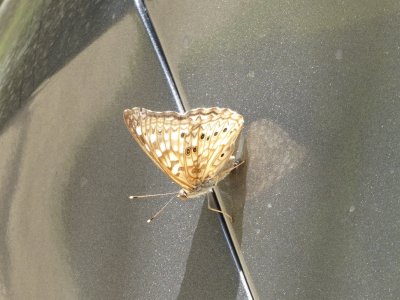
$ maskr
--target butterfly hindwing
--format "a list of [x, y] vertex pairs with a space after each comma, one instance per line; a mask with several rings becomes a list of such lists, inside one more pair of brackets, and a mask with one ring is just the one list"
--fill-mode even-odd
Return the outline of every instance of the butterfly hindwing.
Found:
[[[201, 168], [200, 179], [202, 182], [212, 178], [221, 171], [229, 160], [234, 150], [234, 144], [240, 132], [243, 122], [239, 114], [232, 115], [232, 111], [229, 110], [225, 112], [217, 111], [218, 113], [215, 117], [203, 123], [201, 131], [198, 138], [199, 142], [199, 146], [198, 153], [200, 157], [200, 170]], [[233, 118], [237, 115], [238, 119]]]

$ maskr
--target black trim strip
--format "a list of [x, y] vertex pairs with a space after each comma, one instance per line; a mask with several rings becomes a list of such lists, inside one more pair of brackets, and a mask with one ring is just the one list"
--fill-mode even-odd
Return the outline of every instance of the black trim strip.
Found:
[[[161, 65], [162, 70], [165, 76], [172, 95], [180, 113], [184, 113], [187, 111], [181, 98], [170, 69], [165, 55], [155, 30], [148, 14], [146, 6], [142, 0], [134, 0], [134, 3], [143, 24], [148, 35], [157, 57]], [[255, 299], [255, 294], [252, 290], [244, 271], [237, 250], [234, 245], [233, 241], [225, 220], [223, 216], [219, 212], [218, 218], [226, 241], [230, 252], [239, 275], [240, 280], [243, 285], [247, 295], [251, 300]], [[214, 191], [206, 196], [212, 197], [214, 203], [219, 210], [220, 206], [218, 198]]]
[[144, 26], [151, 43], [158, 59], [160, 63], [165, 77], [166, 77], [169, 88], [178, 108], [179, 113], [185, 113], [186, 109], [182, 101], [178, 90], [174, 80], [172, 76], [172, 73], [167, 62], [164, 52], [162, 48], [156, 32], [148, 14], [147, 9], [143, 1], [139, 0], [134, 0], [134, 3], [137, 10], [140, 18]]

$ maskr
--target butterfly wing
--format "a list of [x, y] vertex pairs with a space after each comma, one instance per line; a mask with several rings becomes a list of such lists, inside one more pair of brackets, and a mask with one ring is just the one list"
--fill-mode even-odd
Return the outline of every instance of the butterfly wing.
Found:
[[239, 114], [227, 108], [203, 108], [188, 112], [189, 116], [192, 120], [191, 136], [188, 136], [187, 144], [192, 146], [191, 156], [188, 157], [188, 151], [185, 153], [188, 161], [194, 160], [193, 167], [186, 172], [192, 177], [196, 177], [202, 182], [212, 179], [221, 171], [229, 160], [234, 150], [235, 142], [243, 126], [243, 117]]
[[184, 151], [183, 141], [180, 137], [183, 132], [187, 132], [189, 127], [189, 120], [183, 118], [178, 113], [172, 112], [155, 112], [142, 108], [132, 108], [124, 111], [124, 121], [134, 139], [135, 139], [144, 151], [162, 171], [183, 188], [189, 190], [194, 189], [196, 185], [187, 180], [182, 172], [181, 165], [181, 155]]
[[184, 114], [173, 112], [155, 112], [141, 108], [133, 108], [124, 111], [124, 120], [131, 134], [145, 152], [163, 172], [183, 188], [189, 191], [194, 190], [206, 180], [213, 178], [223, 167], [229, 159], [234, 149], [234, 143], [243, 125], [243, 116], [229, 109], [223, 108], [201, 108], [192, 110]]

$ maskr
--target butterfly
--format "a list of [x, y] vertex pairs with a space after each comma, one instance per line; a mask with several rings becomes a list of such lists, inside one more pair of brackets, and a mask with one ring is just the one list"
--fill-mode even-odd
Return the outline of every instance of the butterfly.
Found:
[[143, 150], [158, 167], [176, 183], [182, 188], [177, 195], [181, 200], [197, 197], [206, 193], [238, 166], [233, 155], [235, 143], [243, 127], [244, 119], [240, 114], [227, 108], [214, 107], [210, 108], [197, 108], [182, 114], [172, 111], [158, 112], [136, 107], [124, 110], [123, 115], [126, 126], [133, 137]]

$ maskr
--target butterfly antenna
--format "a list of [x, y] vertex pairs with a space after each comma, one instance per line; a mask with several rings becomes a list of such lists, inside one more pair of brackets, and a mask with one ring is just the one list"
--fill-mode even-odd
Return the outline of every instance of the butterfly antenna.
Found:
[[138, 195], [133, 195], [129, 196], [129, 199], [136, 199], [141, 198], [154, 197], [168, 195], [177, 194], [176, 190], [175, 192], [163, 193], [158, 194], [142, 195], [136, 196]]
[[146, 223], [149, 223], [153, 221], [166, 207], [175, 197], [172, 197], [159, 211], [146, 221], [148, 222]]

